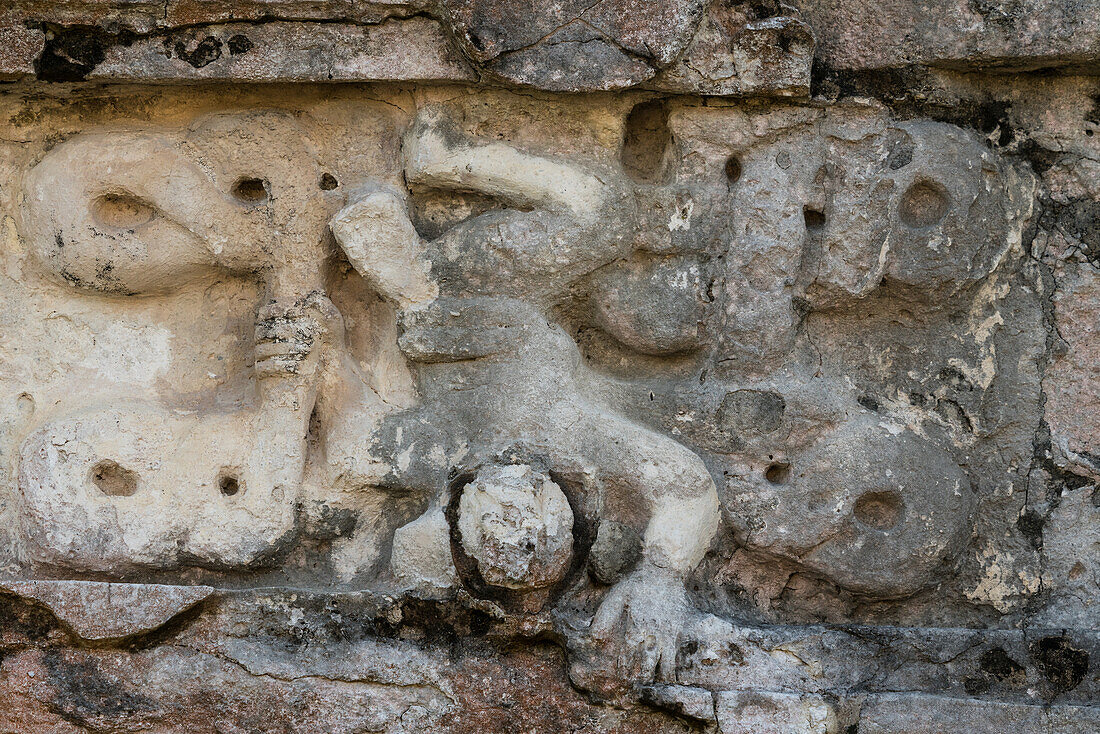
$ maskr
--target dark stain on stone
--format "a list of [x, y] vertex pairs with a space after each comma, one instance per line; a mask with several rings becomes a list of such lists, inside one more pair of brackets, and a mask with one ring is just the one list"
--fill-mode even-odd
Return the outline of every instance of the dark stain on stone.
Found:
[[777, 16], [782, 14], [783, 10], [778, 0], [752, 0], [746, 4], [747, 6], [747, 16], [753, 20], [762, 20]]
[[1083, 450], [1077, 453], [1083, 458], [1093, 467], [1091, 468], [1100, 470], [1100, 455]]
[[964, 689], [969, 696], [978, 696], [988, 691], [991, 685], [990, 680], [984, 676], [971, 676], [964, 679], [963, 684]]
[[1003, 648], [996, 647], [990, 649], [983, 653], [980, 659], [981, 671], [999, 681], [1006, 681], [1023, 682], [1025, 671], [1024, 667], [1009, 656]]
[[953, 366], [944, 366], [938, 374], [938, 379], [944, 382], [953, 388], [960, 390], [965, 390], [969, 391], [973, 390], [973, 385], [961, 370]]
[[[1050, 475], [1053, 481], [1065, 489], [1071, 491], [1096, 484], [1094, 480], [1088, 477], [1070, 472], [1057, 465], [1053, 458], [1054, 453], [1051, 441], [1051, 436], [1049, 427], [1045, 420], [1041, 420], [1040, 425], [1033, 443], [1033, 466], [1043, 469]], [[1055, 493], [1054, 498], [1058, 497], [1060, 493]]]
[[187, 44], [183, 41], [177, 41], [174, 46], [174, 52], [176, 56], [196, 69], [201, 68], [215, 61], [221, 57], [223, 43], [218, 39], [212, 36], [206, 36], [191, 50], [187, 51]]
[[1036, 550], [1041, 550], [1043, 546], [1043, 528], [1046, 520], [1045, 516], [1032, 510], [1028, 510], [1021, 514], [1016, 523], [1017, 527], [1020, 531], [1029, 541]]
[[35, 61], [35, 72], [39, 80], [49, 82], [82, 82], [104, 59], [108, 50], [117, 45], [129, 46], [137, 36], [133, 32], [124, 30], [117, 33], [110, 33], [95, 25], [75, 25], [67, 26], [45, 23], [40, 26], [46, 37], [43, 50]]
[[322, 504], [317, 514], [308, 525], [307, 530], [311, 537], [324, 540], [333, 540], [339, 537], [350, 535], [354, 531], [360, 514], [353, 510], [345, 508], [337, 508]]
[[989, 140], [992, 146], [1006, 146], [1013, 143], [1023, 144], [1024, 138], [1010, 121], [1011, 103], [1003, 100], [989, 99], [983, 100], [961, 99], [948, 103], [937, 101], [934, 92], [940, 87], [937, 78], [925, 67], [914, 65], [892, 69], [861, 71], [835, 69], [819, 59], [814, 61], [811, 71], [811, 90], [815, 96], [822, 96], [832, 100], [849, 97], [870, 97], [886, 103], [900, 119], [928, 118], [976, 131]]
[[488, 613], [456, 600], [434, 600], [409, 597], [401, 601], [399, 606], [400, 614], [396, 616], [382, 614], [374, 618], [370, 625], [371, 633], [380, 637], [413, 640], [422, 644], [456, 650], [459, 646], [479, 645], [494, 628], [494, 619]]
[[873, 396], [868, 394], [857, 396], [857, 403], [868, 410], [875, 412], [879, 411], [881, 405], [877, 399]]
[[59, 716], [76, 725], [97, 731], [108, 718], [112, 724], [118, 724], [118, 717], [156, 710], [154, 701], [139, 694], [128, 691], [116, 682], [109, 679], [102, 674], [95, 659], [80, 651], [54, 649], [44, 651], [43, 664], [47, 671], [53, 688], [56, 692], [56, 699], [51, 706]]
[[[209, 610], [217, 603], [216, 599], [208, 598], [177, 614], [156, 629], [127, 638], [116, 646], [131, 652], [150, 649], [172, 642]], [[106, 643], [101, 647], [113, 647], [112, 643]]]
[[1073, 647], [1068, 638], [1061, 636], [1047, 636], [1031, 643], [1029, 647], [1029, 655], [1040, 672], [1057, 694], [1075, 689], [1084, 679], [1089, 669], [1089, 656], [1087, 652]]
[[1021, 155], [1030, 163], [1032, 167], [1037, 173], [1042, 174], [1051, 168], [1064, 154], [1060, 151], [1052, 150], [1041, 145], [1030, 138], [1023, 141], [1018, 149]]
[[117, 280], [113, 274], [114, 267], [114, 263], [110, 261], [107, 261], [97, 266], [97, 278], [106, 281], [112, 282]]
[[936, 400], [936, 412], [940, 414], [947, 422], [953, 424], [965, 433], [973, 433], [973, 424], [965, 410], [957, 401], [945, 398]]
[[61, 268], [59, 273], [64, 280], [77, 287], [82, 288], [94, 288], [96, 287], [94, 283], [89, 282], [65, 268]]
[[931, 401], [928, 395], [914, 391], [907, 396], [908, 402], [915, 407], [921, 408], [928, 407]]
[[59, 625], [54, 615], [44, 608], [11, 594], [0, 593], [0, 631], [4, 642], [20, 643], [24, 641], [29, 642], [40, 642], [48, 639], [59, 630]]
[[1100, 94], [1096, 94], [1092, 99], [1092, 108], [1086, 113], [1085, 120], [1095, 124], [1100, 124]]
[[892, 170], [898, 170], [908, 165], [912, 162], [913, 150], [910, 146], [906, 148], [900, 148], [895, 150], [890, 153], [887, 159], [887, 165]]
[[228, 49], [231, 55], [237, 55], [246, 53], [253, 48], [253, 43], [248, 37], [242, 34], [237, 34], [230, 37], [227, 42]]

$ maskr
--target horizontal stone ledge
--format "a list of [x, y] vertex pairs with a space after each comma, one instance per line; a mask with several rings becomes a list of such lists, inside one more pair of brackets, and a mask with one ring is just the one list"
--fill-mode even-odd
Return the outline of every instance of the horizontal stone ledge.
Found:
[[[1004, 734], [1008, 732], [1048, 732], [1060, 734], [1093, 734], [1100, 729], [1100, 708], [1094, 706], [1013, 704], [927, 695], [886, 694], [869, 697], [862, 704], [857, 729], [860, 734], [941, 734], [945, 732], [965, 732], [969, 734]], [[722, 734], [732, 734], [724, 729]]]
[[408, 16], [425, 10], [432, 4], [426, 0], [8, 0], [0, 10], [0, 16], [36, 22], [45, 20], [60, 25], [94, 25], [109, 31], [126, 28], [136, 33], [148, 33], [159, 29], [216, 23], [256, 21], [268, 19], [292, 19], [306, 21], [361, 23], [378, 23], [388, 18]]
[[283, 82], [356, 81], [394, 80], [401, 81], [474, 82], [479, 77], [451, 46], [438, 23], [425, 18], [386, 21], [378, 25], [314, 24], [298, 22], [236, 23], [203, 27], [111, 45], [102, 58], [84, 77], [88, 80], [169, 81], [209, 80]]
[[1005, 734], [1009, 732], [1056, 732], [1060, 734], [1091, 734], [1100, 728], [1100, 708], [1090, 706], [1035, 704], [1015, 704], [922, 694], [888, 694], [832, 698], [793, 693], [749, 689], [719, 692], [716, 697], [716, 716], [720, 734], [759, 734], [763, 732], [782, 731], [788, 734], [833, 734], [837, 732], [857, 731], [861, 734], [942, 734], [946, 732], [973, 734]]
[[1075, 72], [1100, 71], [1100, 1], [1065, 2], [1061, 0], [1022, 0], [1014, 3], [944, 0], [794, 0], [814, 30], [817, 41], [816, 60], [827, 68], [842, 70], [873, 70], [920, 65], [960, 70], [979, 70], [993, 72], [1015, 72], [1054, 68]]
[[[438, 3], [269, 0], [184, 0], [164, 2], [101, 0], [66, 3], [19, 1], [0, 10], [0, 81], [37, 80], [51, 82], [104, 81], [150, 82], [241, 81], [282, 82], [456, 82], [574, 92], [617, 90], [631, 88], [722, 96], [808, 97], [814, 44], [812, 30], [795, 14], [762, 17], [702, 0], [684, 0], [640, 14], [617, 6], [603, 12], [606, 17], [569, 17], [571, 13], [555, 6], [527, 12], [511, 0], [487, 3], [483, 13]], [[495, 40], [485, 50], [477, 47], [490, 35]]]
[[0, 592], [5, 592], [34, 601], [46, 607], [79, 638], [89, 641], [120, 640], [156, 630], [183, 612], [211, 596], [216, 590], [206, 586], [194, 586], [76, 581], [31, 580], [0, 582]]
[[[1068, 3], [1051, 0], [1024, 0], [1010, 9], [994, 4], [899, 0], [795, 0], [796, 9], [777, 6], [776, 15], [702, 0], [683, 0], [645, 12], [610, 9], [606, 18], [581, 18], [576, 22], [553, 10], [517, 17], [514, 0], [489, 0], [455, 5], [477, 10], [451, 12], [428, 0], [79, 0], [16, 0], [0, 8], [0, 79], [168, 81], [459, 81], [573, 92], [641, 87], [660, 91], [727, 96], [808, 96], [811, 61], [827, 69], [859, 71], [917, 66], [1009, 73], [1053, 68], [1076, 73], [1100, 72], [1100, 1]], [[493, 37], [490, 47], [480, 51], [472, 38]], [[241, 37], [232, 49], [227, 40]]]
[[[1052, 699], [1066, 706], [1087, 705], [1096, 699], [1099, 682], [1091, 672], [1094, 658], [1100, 657], [1100, 631], [1081, 629], [1003, 629], [793, 625], [739, 626], [704, 614], [686, 628], [677, 665], [676, 686], [657, 687], [645, 693], [654, 704], [703, 720], [709, 692], [766, 691], [797, 718], [823, 719], [816, 702], [859, 695], [873, 701], [898, 695], [920, 703], [940, 695], [948, 702], [968, 701], [970, 706], [1008, 706], [1027, 711]], [[507, 637], [526, 627], [522, 616], [509, 615], [491, 602], [463, 595], [445, 598], [396, 597], [388, 593], [366, 590], [325, 590], [290, 587], [228, 588], [162, 584], [0, 579], [0, 590], [46, 606], [73, 634], [90, 641], [122, 640], [154, 631], [207, 598], [220, 602], [209, 613], [247, 628], [277, 609], [300, 608], [306, 617], [298, 621], [315, 626], [339, 624], [328, 616], [333, 608], [357, 618], [400, 622], [404, 606], [425, 608], [442, 620], [457, 611], [492, 619], [495, 637]], [[718, 712], [739, 705], [727, 696]]]

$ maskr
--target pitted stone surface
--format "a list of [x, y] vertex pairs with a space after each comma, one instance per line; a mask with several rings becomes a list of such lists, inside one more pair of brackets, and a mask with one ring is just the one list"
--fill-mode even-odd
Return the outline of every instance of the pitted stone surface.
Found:
[[463, 490], [458, 509], [458, 527], [464, 551], [475, 559], [482, 578], [490, 585], [516, 589], [536, 588], [553, 584], [563, 579], [572, 559], [573, 533], [573, 514], [566, 497], [550, 478], [524, 465], [486, 467]]
[[1100, 691], [1100, 514], [1096, 330], [1100, 257], [1100, 91], [1088, 14], [1080, 3], [744, 2], [561, 2], [540, 6], [499, 0], [16, 2], [0, 7], [0, 727], [0, 731], [635, 732], [1095, 732]]

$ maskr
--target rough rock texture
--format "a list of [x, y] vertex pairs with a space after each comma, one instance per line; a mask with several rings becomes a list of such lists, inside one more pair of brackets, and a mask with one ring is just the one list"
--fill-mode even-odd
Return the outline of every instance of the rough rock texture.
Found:
[[630, 1], [522, 3], [505, 0], [14, 0], [0, 13], [0, 732], [675, 732], [823, 734], [1100, 731], [1100, 191], [1100, 9], [1095, 2]]

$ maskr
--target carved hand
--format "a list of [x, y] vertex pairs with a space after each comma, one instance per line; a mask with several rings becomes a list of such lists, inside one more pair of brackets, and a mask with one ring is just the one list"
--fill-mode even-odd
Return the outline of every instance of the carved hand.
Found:
[[590, 638], [607, 652], [605, 662], [614, 667], [613, 676], [621, 680], [646, 683], [656, 680], [671, 682], [675, 680], [677, 648], [682, 627], [693, 611], [685, 590], [683, 579], [677, 573], [646, 564], [613, 588], [604, 600], [593, 620], [589, 633]]

